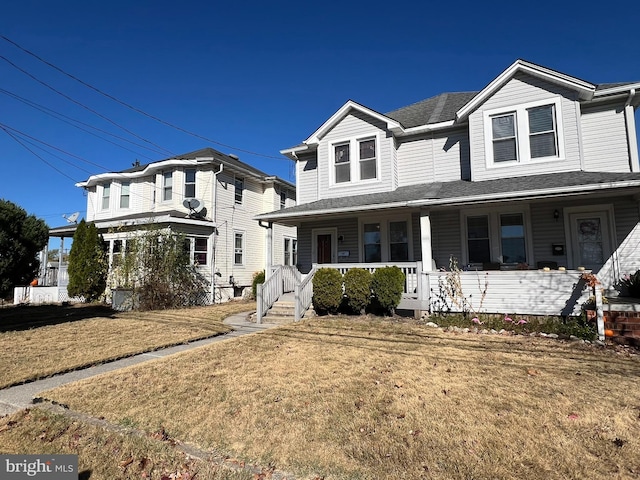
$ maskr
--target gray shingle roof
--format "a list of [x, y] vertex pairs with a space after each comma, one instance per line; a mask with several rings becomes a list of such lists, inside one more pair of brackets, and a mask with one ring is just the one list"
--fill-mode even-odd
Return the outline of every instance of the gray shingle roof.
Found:
[[326, 199], [300, 205], [258, 216], [257, 218], [285, 216], [290, 214], [311, 215], [315, 212], [325, 212], [333, 210], [356, 209], [363, 207], [374, 207], [378, 205], [382, 208], [388, 204], [425, 200], [433, 200], [433, 204], [446, 204], [449, 199], [459, 205], [460, 199], [501, 194], [512, 192], [514, 199], [519, 192], [545, 191], [556, 188], [585, 186], [630, 181], [640, 182], [640, 173], [571, 172], [559, 173], [496, 179], [476, 182], [461, 180], [446, 182], [439, 182], [401, 187], [394, 191]]
[[620, 82], [616, 83], [607, 83], [597, 84], [596, 87], [596, 91], [603, 90], [611, 88], [619, 87], [628, 85], [632, 85], [637, 83], [639, 82]]
[[479, 92], [464, 92], [444, 93], [387, 113], [385, 115], [401, 123], [403, 127], [408, 128], [429, 124], [439, 123], [455, 119], [455, 113], [472, 99]]

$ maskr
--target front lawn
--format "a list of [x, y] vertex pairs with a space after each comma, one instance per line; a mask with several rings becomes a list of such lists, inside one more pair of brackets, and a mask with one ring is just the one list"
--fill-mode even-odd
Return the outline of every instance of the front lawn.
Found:
[[[592, 479], [637, 478], [640, 473], [640, 361], [637, 355], [581, 344], [524, 336], [497, 336], [447, 333], [413, 324], [374, 319], [320, 318], [209, 346], [46, 392], [43, 396], [117, 425], [127, 425], [145, 432], [166, 431], [170, 437], [209, 450], [313, 478], [340, 479], [430, 478], [434, 479], [507, 478], [547, 479], [588, 478]], [[12, 433], [0, 431], [0, 445]], [[94, 455], [89, 451], [81, 451], [81, 460]]]
[[25, 306], [0, 309], [0, 388], [23, 382], [152, 350], [228, 332], [230, 328], [222, 324], [222, 320], [231, 314], [250, 310], [256, 306], [254, 302], [230, 302], [224, 304], [186, 309], [144, 312], [127, 312], [117, 313], [106, 308], [93, 305], [63, 306]]

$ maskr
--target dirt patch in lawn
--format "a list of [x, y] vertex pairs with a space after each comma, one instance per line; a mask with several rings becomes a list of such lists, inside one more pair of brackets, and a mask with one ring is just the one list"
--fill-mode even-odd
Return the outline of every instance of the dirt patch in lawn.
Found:
[[279, 469], [326, 478], [432, 478], [436, 479], [499, 478], [557, 479], [574, 478], [634, 478], [640, 474], [640, 363], [637, 356], [619, 354], [592, 346], [538, 338], [453, 334], [406, 323], [371, 319], [335, 318], [317, 319], [210, 346], [56, 389], [42, 395], [76, 410], [152, 432], [162, 426], [175, 438], [209, 449], [275, 466]]

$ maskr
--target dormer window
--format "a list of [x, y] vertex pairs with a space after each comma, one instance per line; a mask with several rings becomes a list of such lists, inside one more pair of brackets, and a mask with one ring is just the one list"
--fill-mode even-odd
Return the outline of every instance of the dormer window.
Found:
[[484, 112], [485, 124], [485, 141], [487, 166], [505, 166], [511, 164], [521, 164], [544, 160], [558, 160], [564, 158], [564, 151], [563, 134], [561, 126], [560, 98], [545, 100], [503, 109]]
[[172, 201], [172, 196], [173, 176], [172, 172], [163, 172], [163, 190], [162, 201]]
[[350, 183], [377, 179], [378, 167], [379, 159], [377, 154], [378, 150], [377, 137], [370, 137], [368, 138], [362, 138], [352, 139], [335, 143], [332, 145], [333, 155], [333, 183], [337, 184]]

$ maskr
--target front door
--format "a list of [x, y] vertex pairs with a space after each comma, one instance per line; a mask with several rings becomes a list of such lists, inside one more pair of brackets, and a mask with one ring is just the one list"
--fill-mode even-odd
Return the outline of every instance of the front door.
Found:
[[317, 263], [320, 264], [332, 263], [332, 234], [317, 234]]
[[574, 268], [582, 266], [591, 270], [598, 271], [604, 264], [610, 256], [612, 252], [611, 247], [611, 239], [609, 216], [607, 211], [592, 211], [576, 213], [570, 213], [569, 218], [571, 229]]

